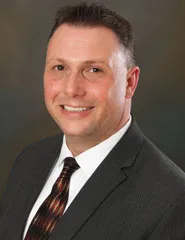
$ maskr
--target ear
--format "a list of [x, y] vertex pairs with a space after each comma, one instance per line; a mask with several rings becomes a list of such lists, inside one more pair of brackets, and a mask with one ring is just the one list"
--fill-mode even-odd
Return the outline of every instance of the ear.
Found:
[[127, 73], [127, 78], [126, 89], [126, 93], [125, 97], [128, 98], [132, 98], [136, 89], [138, 83], [140, 71], [140, 68], [137, 66], [135, 66], [131, 68]]

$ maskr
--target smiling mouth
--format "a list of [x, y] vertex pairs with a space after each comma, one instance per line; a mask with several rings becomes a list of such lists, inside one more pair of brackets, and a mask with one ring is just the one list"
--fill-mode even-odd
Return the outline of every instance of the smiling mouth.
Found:
[[61, 105], [63, 109], [69, 112], [81, 112], [89, 110], [95, 107], [73, 107], [65, 105]]

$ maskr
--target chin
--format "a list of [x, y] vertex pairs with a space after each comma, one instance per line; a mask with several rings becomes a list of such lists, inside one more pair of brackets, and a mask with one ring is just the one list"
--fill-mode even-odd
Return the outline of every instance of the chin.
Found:
[[81, 129], [78, 127], [73, 128], [75, 127], [68, 127], [68, 129], [65, 125], [65, 127], [61, 126], [59, 126], [62, 131], [66, 136], [77, 137], [82, 137], [86, 135], [87, 133], [85, 132], [88, 132], [84, 130], [86, 129]]

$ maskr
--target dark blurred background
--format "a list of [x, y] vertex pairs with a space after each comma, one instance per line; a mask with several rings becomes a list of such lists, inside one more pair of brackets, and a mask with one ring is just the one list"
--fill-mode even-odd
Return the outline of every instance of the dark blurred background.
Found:
[[[139, 85], [133, 103], [133, 112], [138, 123], [145, 134], [168, 156], [185, 171], [185, 129], [184, 125], [185, 121], [185, 68], [184, 64], [185, 56], [185, 0], [117, 0], [111, 1], [106, 0], [98, 2], [103, 3], [128, 19], [132, 24], [135, 31], [136, 38], [137, 62], [141, 69], [141, 73]], [[48, 35], [51, 28], [56, 10], [62, 5], [74, 1], [48, 0], [33, 1], [31, 0], [1, 0], [0, 5], [0, 110], [0, 117], [1, 121], [0, 128], [0, 197], [6, 183], [9, 172], [16, 157], [24, 146], [33, 141], [60, 131], [48, 114], [44, 106], [42, 80], [47, 42]]]

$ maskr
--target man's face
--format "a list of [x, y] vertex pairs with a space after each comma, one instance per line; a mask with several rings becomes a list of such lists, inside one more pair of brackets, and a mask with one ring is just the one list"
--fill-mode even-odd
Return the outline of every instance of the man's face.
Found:
[[128, 101], [131, 100], [126, 98], [127, 72], [124, 54], [122, 52], [116, 35], [110, 30], [104, 27], [77, 27], [64, 24], [57, 29], [51, 39], [48, 46], [45, 71], [44, 76], [44, 83], [45, 101], [49, 112], [53, 118], [67, 137], [79, 137], [97, 143], [109, 137], [123, 126], [129, 117]]

